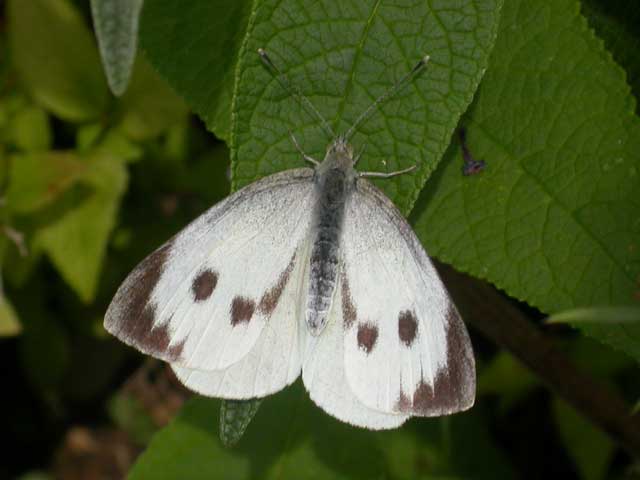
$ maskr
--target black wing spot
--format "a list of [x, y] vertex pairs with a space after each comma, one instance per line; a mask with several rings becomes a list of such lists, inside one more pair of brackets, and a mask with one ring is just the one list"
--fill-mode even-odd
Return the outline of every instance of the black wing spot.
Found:
[[210, 269], [206, 269], [198, 274], [196, 278], [193, 280], [192, 287], [192, 292], [197, 303], [205, 300], [211, 296], [217, 285], [218, 279], [218, 274], [214, 271]]
[[238, 296], [233, 299], [231, 307], [231, 325], [234, 327], [241, 323], [249, 323], [255, 310], [256, 306], [254, 301], [245, 297]]

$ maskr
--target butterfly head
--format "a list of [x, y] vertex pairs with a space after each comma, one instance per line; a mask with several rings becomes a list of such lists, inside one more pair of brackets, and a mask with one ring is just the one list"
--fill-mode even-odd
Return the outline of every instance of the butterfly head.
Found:
[[353, 169], [355, 163], [353, 147], [351, 145], [344, 136], [340, 135], [327, 147], [325, 159], [323, 163], [327, 168], [337, 168], [346, 171]]
[[353, 159], [354, 153], [353, 148], [348, 142], [347, 138], [343, 135], [339, 135], [327, 148], [327, 155], [343, 156], [348, 158]]

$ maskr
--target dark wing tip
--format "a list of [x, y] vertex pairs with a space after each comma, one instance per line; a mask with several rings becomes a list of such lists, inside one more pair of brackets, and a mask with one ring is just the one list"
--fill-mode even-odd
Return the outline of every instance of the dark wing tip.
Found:
[[465, 326], [454, 305], [450, 303], [447, 315], [447, 361], [446, 366], [438, 371], [433, 386], [421, 379], [416, 386], [412, 398], [401, 392], [396, 404], [396, 410], [401, 412], [419, 416], [431, 417], [451, 414], [467, 410], [473, 406], [475, 401], [476, 383], [475, 361], [469, 337]]
[[105, 315], [104, 326], [107, 331], [127, 344], [134, 347], [143, 352], [168, 361], [175, 361], [179, 359], [185, 342], [170, 346], [171, 336], [166, 322], [160, 323], [157, 314], [156, 306], [150, 301], [151, 295], [163, 272], [172, 246], [172, 242], [168, 242], [143, 260], [129, 275], [117, 291]]

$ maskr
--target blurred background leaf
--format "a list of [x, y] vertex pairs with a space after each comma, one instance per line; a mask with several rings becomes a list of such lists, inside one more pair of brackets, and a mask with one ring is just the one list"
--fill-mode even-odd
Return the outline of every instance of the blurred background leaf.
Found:
[[105, 111], [108, 103], [108, 94], [107, 85], [102, 72], [94, 37], [82, 18], [66, 0], [34, 0], [27, 2], [19, 0], [8, 0], [8, 15], [11, 26], [9, 33], [15, 68], [20, 75], [26, 89], [41, 106], [63, 119], [71, 121], [83, 121], [96, 118]]
[[19, 319], [14, 309], [9, 300], [4, 297], [0, 299], [0, 337], [14, 336], [21, 333], [22, 329]]

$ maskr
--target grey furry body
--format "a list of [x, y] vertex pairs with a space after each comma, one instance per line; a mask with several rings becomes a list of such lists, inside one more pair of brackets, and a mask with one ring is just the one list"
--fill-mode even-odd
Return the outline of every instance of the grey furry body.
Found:
[[318, 200], [315, 205], [313, 215], [313, 240], [310, 261], [306, 314], [307, 325], [313, 335], [317, 335], [323, 330], [333, 299], [340, 266], [341, 246], [341, 237], [346, 203], [355, 186], [357, 174], [353, 166], [352, 152], [347, 144], [338, 140], [330, 148], [323, 162], [316, 167], [314, 181]]

